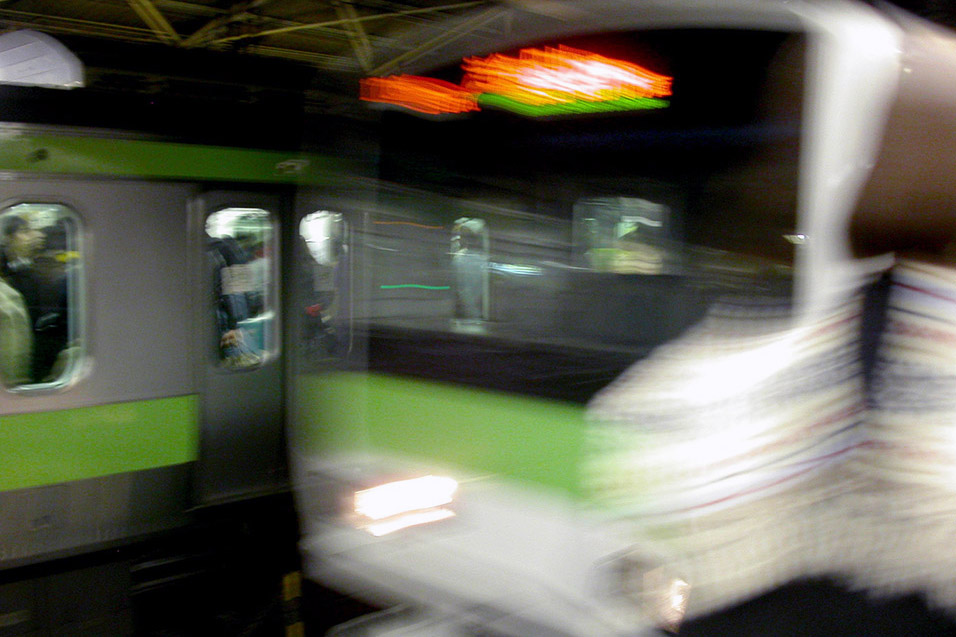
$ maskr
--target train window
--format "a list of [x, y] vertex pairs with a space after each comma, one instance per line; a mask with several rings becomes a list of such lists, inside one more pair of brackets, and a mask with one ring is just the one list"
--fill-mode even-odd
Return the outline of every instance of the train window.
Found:
[[673, 255], [668, 252], [667, 239], [669, 210], [667, 206], [636, 197], [603, 197], [580, 200], [573, 207], [575, 246], [583, 257], [583, 264], [597, 271], [636, 274], [663, 274], [674, 270]]
[[462, 217], [454, 223], [452, 236], [451, 255], [455, 287], [455, 316], [461, 323], [478, 322], [488, 318], [489, 256], [489, 240], [486, 222], [480, 218]]
[[245, 369], [258, 366], [267, 358], [275, 354], [277, 349], [276, 328], [277, 287], [273, 262], [276, 236], [274, 219], [268, 211], [256, 208], [224, 208], [209, 215], [206, 220], [207, 257], [213, 281], [218, 360], [221, 367], [231, 369]]
[[351, 300], [350, 257], [348, 249], [348, 224], [341, 213], [323, 210], [306, 215], [301, 221], [299, 227], [300, 255], [301, 262], [297, 270], [300, 276], [299, 291], [302, 296], [303, 318], [303, 337], [307, 350], [315, 354], [328, 355], [347, 352], [347, 326], [352, 313]]
[[74, 378], [83, 349], [79, 329], [81, 314], [80, 281], [82, 258], [79, 217], [68, 206], [51, 203], [20, 203], [0, 210], [0, 381], [6, 389], [28, 390], [62, 386]]

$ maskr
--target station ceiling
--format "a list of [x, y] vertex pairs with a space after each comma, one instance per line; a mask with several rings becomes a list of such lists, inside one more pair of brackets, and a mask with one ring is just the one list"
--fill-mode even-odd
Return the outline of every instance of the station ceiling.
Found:
[[87, 92], [113, 93], [230, 99], [240, 102], [260, 100], [264, 94], [298, 96], [313, 113], [355, 109], [358, 76], [384, 73], [400, 63], [410, 61], [455, 37], [434, 26], [457, 18], [462, 33], [502, 27], [508, 0], [0, 0], [0, 33], [29, 28], [57, 38], [79, 57], [84, 66]]
[[[532, 5], [573, 5], [575, 0], [0, 0], [0, 33], [29, 28], [58, 38], [83, 61], [87, 87], [100, 93], [176, 96], [243, 102], [262, 101], [263, 95], [296, 95], [313, 112], [355, 109], [358, 76], [385, 74], [465, 35], [491, 35], [506, 28], [509, 9]], [[956, 0], [895, 0], [895, 4], [948, 26], [956, 26]], [[455, 24], [451, 31], [437, 25]]]
[[398, 56], [412, 55], [419, 44], [411, 36], [423, 26], [455, 15], [482, 9], [494, 10], [496, 4], [487, 0], [69, 0], [0, 0], [0, 29], [7, 31], [20, 28], [30, 28], [56, 36], [82, 36], [123, 43], [158, 44], [174, 49], [236, 52], [265, 58], [289, 60], [331, 72], [372, 73]]
[[[373, 72], [400, 49], [410, 50], [409, 35], [426, 25], [453, 15], [485, 8], [491, 11], [505, 3], [488, 0], [75, 0], [0, 0], [0, 31], [29, 27], [51, 34], [82, 35], [120, 42], [157, 43], [185, 49], [239, 50], [253, 55], [293, 60], [333, 71], [356, 71]], [[931, 18], [950, 19], [953, 15], [954, 0], [899, 0], [894, 3]]]
[[[477, 29], [492, 21], [508, 2], [503, 0], [0, 0], [0, 32], [29, 27], [55, 36], [85, 36], [111, 42], [162, 45], [171, 49], [238, 52], [265, 58], [289, 60], [328, 72], [376, 74], [387, 70], [399, 58], [405, 59], [434, 44], [419, 38], [423, 27], [465, 12], [474, 17], [469, 28]], [[898, 0], [894, 3], [941, 22], [953, 19], [955, 0]]]

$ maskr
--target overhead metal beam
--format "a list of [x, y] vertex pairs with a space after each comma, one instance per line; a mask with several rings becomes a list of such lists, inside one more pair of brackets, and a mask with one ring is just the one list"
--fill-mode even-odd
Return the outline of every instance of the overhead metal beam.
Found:
[[198, 17], [209, 17], [227, 14], [229, 10], [207, 5], [198, 4], [194, 2], [188, 2], [181, 0], [153, 0], [153, 3], [160, 9], [173, 9], [182, 14]]
[[178, 44], [181, 40], [179, 35], [156, 7], [152, 4], [151, 0], [127, 0], [129, 4], [137, 14], [150, 28], [153, 32], [161, 41], [169, 43]]
[[366, 73], [370, 70], [373, 60], [373, 50], [367, 34], [354, 7], [351, 3], [335, 1], [334, 5], [336, 12], [340, 19], [345, 20], [344, 24], [350, 43], [361, 68]]
[[243, 14], [251, 10], [261, 6], [272, 0], [247, 0], [232, 6], [224, 15], [216, 17], [193, 33], [183, 41], [183, 46], [190, 47], [200, 45], [212, 39], [212, 34], [217, 30], [238, 19]]
[[341, 26], [348, 22], [362, 22], [417, 14], [432, 13], [454, 10], [489, 4], [488, 0], [477, 0], [475, 1], [440, 6], [361, 16], [351, 20], [340, 19], [311, 23], [297, 24], [224, 37], [213, 40], [207, 44], [218, 44], [240, 40], [303, 30], [317, 29], [332, 26]]
[[347, 57], [293, 49], [273, 47], [255, 44], [248, 47], [247, 51], [252, 54], [302, 62], [307, 63], [320, 68], [337, 71], [350, 70], [353, 66], [351, 59]]
[[[0, 19], [7, 28], [39, 28], [48, 33], [105, 37], [121, 41], [135, 43], [155, 42], [154, 32], [148, 28], [50, 16], [3, 9], [0, 3]], [[315, 66], [332, 70], [347, 70], [355, 65], [350, 57], [316, 53], [303, 50], [253, 45], [246, 50], [253, 54], [310, 63]]]
[[137, 42], [155, 41], [154, 33], [151, 29], [108, 23], [10, 10], [0, 7], [0, 19], [8, 27], [36, 28], [49, 32], [91, 35], [114, 38], [126, 41]]
[[402, 64], [414, 61], [439, 47], [453, 42], [499, 18], [504, 17], [510, 14], [510, 9], [496, 7], [483, 12], [449, 30], [444, 31], [437, 36], [423, 43], [419, 46], [382, 64], [370, 71], [370, 75], [384, 75]]

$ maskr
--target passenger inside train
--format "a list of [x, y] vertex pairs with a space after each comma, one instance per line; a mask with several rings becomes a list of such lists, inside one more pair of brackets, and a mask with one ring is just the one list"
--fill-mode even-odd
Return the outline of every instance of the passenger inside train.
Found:
[[222, 366], [233, 369], [252, 368], [262, 363], [262, 357], [268, 352], [271, 317], [268, 304], [272, 293], [271, 270], [272, 234], [267, 211], [227, 208], [211, 214], [206, 222], [207, 242], [207, 258], [213, 283], [218, 356]]
[[[71, 324], [71, 289], [76, 285], [78, 252], [69, 248], [76, 242], [74, 226], [70, 215], [63, 206], [22, 204], [2, 214], [2, 250], [0, 254], [0, 273], [6, 285], [17, 292], [28, 314], [29, 334], [21, 329], [7, 331], [20, 334], [8, 336], [10, 348], [4, 358], [23, 357], [23, 352], [30, 351], [27, 368], [10, 362], [3, 380], [7, 386], [52, 383], [62, 380], [77, 351], [76, 330]], [[8, 291], [7, 297], [14, 308], [18, 300]], [[22, 321], [11, 319], [11, 325]]]
[[33, 337], [28, 311], [22, 295], [0, 273], [0, 382], [7, 386], [14, 386], [29, 382], [33, 342]]

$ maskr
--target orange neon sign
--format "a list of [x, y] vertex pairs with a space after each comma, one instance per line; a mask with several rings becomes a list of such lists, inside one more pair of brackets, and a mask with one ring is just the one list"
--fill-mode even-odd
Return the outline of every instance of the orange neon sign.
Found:
[[361, 100], [397, 105], [428, 114], [441, 114], [462, 113], [479, 109], [476, 96], [451, 82], [430, 78], [406, 75], [377, 78], [366, 78], [361, 81]]
[[396, 105], [427, 114], [450, 114], [480, 110], [481, 105], [497, 107], [529, 115], [543, 115], [666, 107], [668, 103], [664, 98], [671, 95], [672, 77], [656, 73], [635, 64], [564, 46], [522, 49], [516, 57], [499, 54], [465, 59], [463, 63], [464, 76], [461, 85], [435, 79], [408, 75], [364, 79], [361, 83], [361, 100]]
[[489, 93], [507, 96], [526, 104], [539, 105], [580, 100], [587, 101], [604, 101], [622, 98], [657, 98], [671, 95], [672, 78], [652, 72], [636, 64], [616, 60], [588, 52], [562, 46], [520, 50], [518, 58], [496, 54], [482, 58], [467, 58], [464, 62], [465, 77], [462, 83], [463, 88], [475, 94]]

